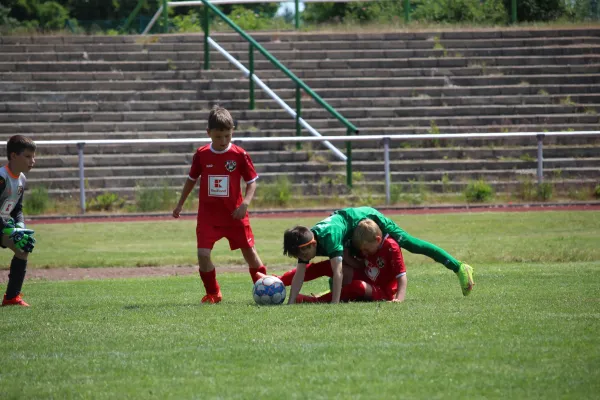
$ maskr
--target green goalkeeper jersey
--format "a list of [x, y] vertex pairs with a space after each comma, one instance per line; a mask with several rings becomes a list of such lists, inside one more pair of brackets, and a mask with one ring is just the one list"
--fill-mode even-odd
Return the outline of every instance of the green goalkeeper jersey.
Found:
[[389, 234], [398, 242], [405, 233], [392, 221], [375, 209], [370, 207], [358, 207], [337, 210], [332, 215], [316, 224], [311, 229], [317, 241], [317, 255], [332, 258], [343, 255], [344, 247], [349, 247], [351, 240], [353, 231], [361, 220], [368, 218], [376, 222], [384, 234]]
[[368, 218], [374, 221], [379, 227], [384, 235], [388, 234], [403, 248], [413, 253], [426, 255], [450, 269], [456, 272], [461, 264], [444, 250], [430, 243], [411, 236], [399, 227], [394, 222], [372, 207], [357, 207], [337, 210], [329, 217], [319, 222], [311, 228], [317, 242], [316, 256], [326, 256], [332, 258], [343, 255], [344, 247], [352, 248], [351, 241], [353, 231], [361, 220]]

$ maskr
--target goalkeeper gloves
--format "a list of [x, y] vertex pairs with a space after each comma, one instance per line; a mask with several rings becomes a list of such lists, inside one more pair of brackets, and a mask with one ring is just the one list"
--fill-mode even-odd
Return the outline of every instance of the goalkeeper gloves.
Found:
[[24, 224], [22, 223], [15, 224], [14, 220], [11, 217], [7, 222], [6, 226], [2, 230], [2, 234], [9, 237], [13, 241], [16, 248], [22, 251], [30, 253], [32, 252], [35, 245], [36, 239], [32, 236], [35, 232], [33, 230], [24, 228]]

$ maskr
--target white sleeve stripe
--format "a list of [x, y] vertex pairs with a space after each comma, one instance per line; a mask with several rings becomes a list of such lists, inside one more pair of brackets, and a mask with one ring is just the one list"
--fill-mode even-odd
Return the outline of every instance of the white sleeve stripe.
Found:
[[258, 174], [254, 179], [251, 180], [246, 182], [248, 184], [249, 184], [255, 181], [259, 178]]
[[399, 274], [395, 277], [398, 278], [399, 278], [407, 274], [405, 273], [407, 272], [404, 272]]
[[188, 179], [193, 181], [197, 181], [198, 180], [193, 178], [189, 176], [188, 175]]

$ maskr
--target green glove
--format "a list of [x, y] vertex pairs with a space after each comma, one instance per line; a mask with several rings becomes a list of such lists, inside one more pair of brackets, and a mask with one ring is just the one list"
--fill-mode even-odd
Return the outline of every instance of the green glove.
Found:
[[14, 243], [15, 247], [25, 252], [32, 252], [36, 241], [33, 237], [34, 231], [30, 229], [25, 229], [24, 224], [20, 223], [17, 225], [11, 217], [7, 222], [6, 226], [2, 230], [2, 234], [9, 237]]

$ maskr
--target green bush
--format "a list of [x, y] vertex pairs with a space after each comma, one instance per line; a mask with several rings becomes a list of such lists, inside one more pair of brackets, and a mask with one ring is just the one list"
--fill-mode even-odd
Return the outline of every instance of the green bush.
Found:
[[125, 203], [125, 199], [121, 198], [116, 193], [106, 192], [97, 196], [93, 199], [89, 201], [87, 205], [87, 209], [94, 211], [110, 211], [119, 209], [123, 207]]
[[551, 199], [553, 194], [553, 184], [549, 182], [544, 182], [542, 183], [537, 185], [536, 190], [536, 196], [537, 200], [543, 201], [547, 201]]
[[493, 188], [486, 182], [482, 179], [475, 181], [471, 181], [467, 186], [464, 192], [465, 197], [468, 202], [485, 202], [490, 200], [493, 198], [494, 194]]
[[255, 13], [253, 10], [245, 8], [238, 5], [234, 6], [229, 18], [238, 25], [241, 29], [246, 30], [258, 30], [266, 28], [268, 25], [268, 19], [261, 17], [260, 13]]
[[65, 23], [69, 18], [69, 14], [68, 10], [55, 1], [48, 1], [40, 4], [37, 8], [37, 19], [40, 23], [40, 27], [46, 30], [59, 30], [65, 27]]
[[[564, 0], [517, 0], [517, 18], [519, 22], [530, 21], [551, 21], [557, 19], [565, 14], [566, 8]], [[509, 14], [511, 11], [511, 6], [512, 0], [503, 0], [504, 6]]]
[[517, 187], [516, 194], [517, 198], [525, 201], [529, 201], [535, 198], [535, 184], [531, 178], [520, 178]]
[[322, 24], [323, 23], [340, 23], [338, 22], [351, 23], [384, 22], [393, 22], [399, 20], [403, 13], [403, 1], [375, 1], [367, 3], [307, 3], [302, 16], [304, 21], [308, 23]]
[[484, 3], [479, 0], [426, 0], [419, 3], [411, 17], [415, 20], [437, 23], [480, 23], [505, 24], [508, 20], [508, 14], [501, 0], [486, 0]]
[[28, 191], [24, 197], [24, 203], [23, 208], [25, 214], [36, 215], [42, 214], [50, 207], [52, 202], [50, 200], [47, 188], [39, 186], [29, 191]]
[[261, 185], [258, 191], [260, 194], [260, 203], [269, 206], [287, 206], [292, 198], [293, 192], [293, 185], [287, 176], [279, 176], [275, 183]]
[[159, 186], [150, 186], [139, 184], [136, 186], [135, 197], [135, 205], [138, 211], [145, 212], [149, 212], [169, 209], [175, 207], [179, 197], [179, 193], [171, 189], [166, 182]]
[[600, 184], [599, 184], [595, 187], [594, 192], [594, 197], [598, 199], [600, 199]]
[[202, 23], [198, 15], [194, 10], [190, 10], [187, 15], [177, 15], [171, 18], [171, 21], [174, 27], [176, 32], [180, 32], [184, 33], [191, 32], [203, 32]]

